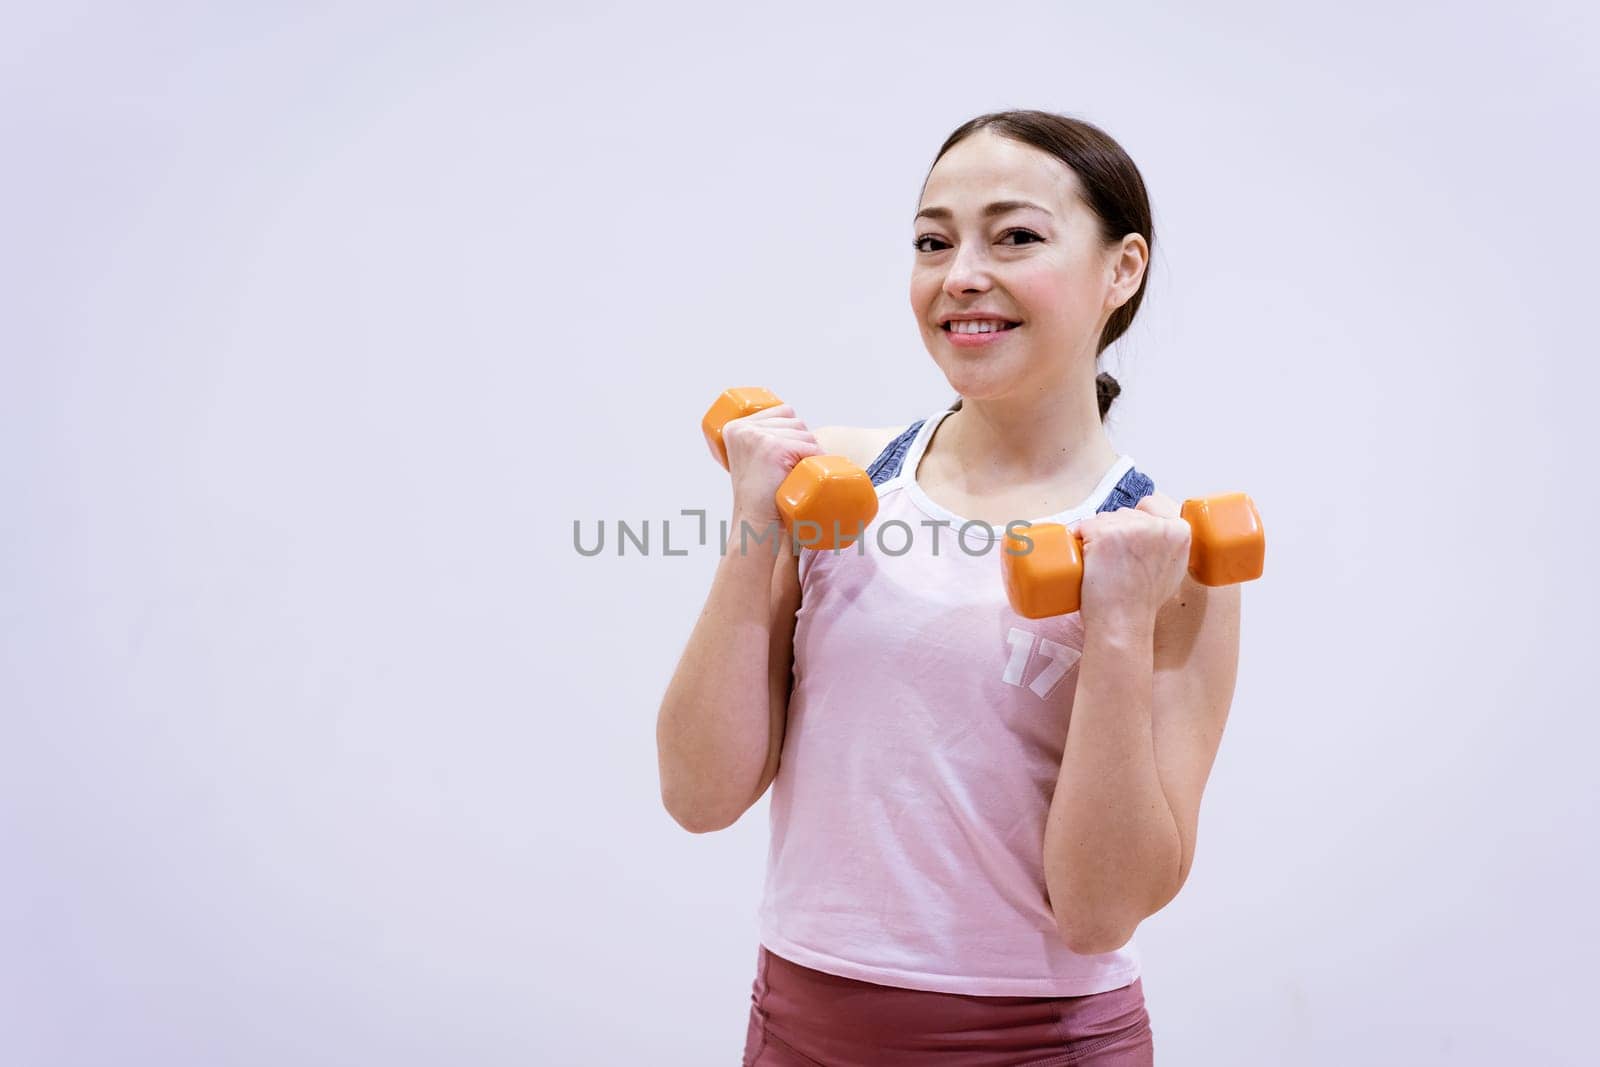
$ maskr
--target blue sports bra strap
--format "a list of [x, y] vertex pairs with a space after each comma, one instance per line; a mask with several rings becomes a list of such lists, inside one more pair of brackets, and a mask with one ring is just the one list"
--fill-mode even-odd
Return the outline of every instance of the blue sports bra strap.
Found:
[[925, 420], [918, 420], [889, 443], [867, 469], [870, 480], [874, 486], [881, 485], [899, 474], [905, 457], [919, 430]]
[[1154, 493], [1153, 480], [1135, 468], [1130, 468], [1112, 489], [1103, 503], [1097, 508], [1097, 512], [1108, 512], [1123, 508], [1135, 507], [1141, 499]]

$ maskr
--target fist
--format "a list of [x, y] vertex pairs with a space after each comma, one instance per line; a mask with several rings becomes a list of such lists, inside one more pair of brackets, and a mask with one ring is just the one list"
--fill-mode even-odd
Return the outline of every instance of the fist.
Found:
[[722, 431], [734, 496], [734, 511], [747, 518], [771, 522], [780, 521], [775, 499], [779, 486], [800, 460], [823, 452], [814, 435], [788, 404], [781, 404], [728, 422]]
[[1081, 521], [1076, 530], [1082, 544], [1084, 566], [1080, 611], [1086, 629], [1094, 625], [1152, 626], [1162, 606], [1177, 594], [1187, 574], [1191, 533], [1190, 525], [1180, 517], [1179, 503], [1158, 492], [1141, 500], [1136, 507], [1098, 513]]

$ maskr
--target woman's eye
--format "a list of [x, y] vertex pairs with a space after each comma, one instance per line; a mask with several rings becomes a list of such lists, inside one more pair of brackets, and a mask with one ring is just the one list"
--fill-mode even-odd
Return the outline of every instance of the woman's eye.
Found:
[[[942, 239], [931, 235], [925, 235], [914, 240], [913, 246], [916, 251], [923, 252], [934, 252], [942, 250], [938, 247], [926, 247], [926, 242], [935, 242], [938, 246], [949, 247]], [[1009, 230], [1002, 234], [1000, 240], [1004, 241], [1011, 237], [1027, 237], [1036, 242], [1044, 240], [1032, 231], [1018, 228]]]

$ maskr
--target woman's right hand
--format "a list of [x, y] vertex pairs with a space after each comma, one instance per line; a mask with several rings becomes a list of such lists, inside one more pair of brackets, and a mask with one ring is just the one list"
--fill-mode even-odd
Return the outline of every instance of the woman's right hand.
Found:
[[781, 522], [775, 499], [778, 488], [798, 462], [806, 457], [824, 454], [816, 439], [789, 404], [781, 404], [726, 423], [721, 431], [732, 483], [734, 515], [757, 525], [765, 526]]

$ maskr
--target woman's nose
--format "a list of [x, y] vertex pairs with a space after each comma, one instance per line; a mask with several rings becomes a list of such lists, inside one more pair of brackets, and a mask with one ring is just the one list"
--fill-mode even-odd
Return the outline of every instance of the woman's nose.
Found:
[[986, 290], [990, 284], [988, 265], [981, 250], [969, 243], [959, 246], [951, 262], [944, 281], [944, 290], [949, 295], [954, 296]]

